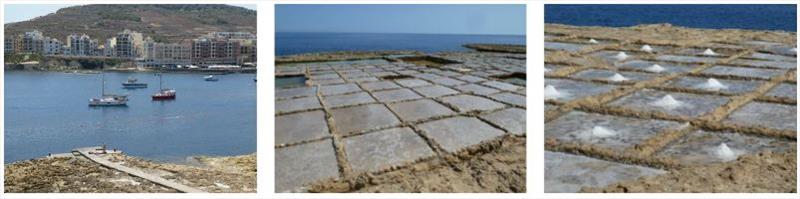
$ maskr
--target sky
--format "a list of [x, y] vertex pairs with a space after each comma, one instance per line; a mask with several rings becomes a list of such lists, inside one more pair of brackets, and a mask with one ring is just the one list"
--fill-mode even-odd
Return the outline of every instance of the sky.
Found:
[[[28, 20], [39, 16], [43, 16], [52, 13], [56, 12], [58, 9], [62, 8], [81, 4], [6, 4], [4, 11], [4, 23], [10, 23]], [[235, 6], [243, 7], [249, 9], [254, 10], [258, 9], [256, 4], [232, 4]]]
[[415, 33], [438, 34], [480, 34], [503, 35], [525, 35], [525, 5], [454, 5], [449, 5], [276, 5], [276, 31], [281, 32], [340, 32], [363, 33]]

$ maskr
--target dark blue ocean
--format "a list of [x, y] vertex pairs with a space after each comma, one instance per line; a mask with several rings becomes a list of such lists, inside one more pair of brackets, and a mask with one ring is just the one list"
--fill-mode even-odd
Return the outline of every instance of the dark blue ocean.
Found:
[[641, 24], [668, 23], [679, 26], [698, 28], [723, 29], [727, 28], [761, 30], [778, 30], [795, 32], [797, 25], [797, 10], [796, 5], [545, 5], [545, 22], [583, 26], [602, 26], [619, 27], [632, 26]]
[[464, 51], [468, 49], [462, 47], [463, 44], [474, 43], [525, 44], [525, 36], [521, 35], [516, 36], [508, 35], [465, 35], [443, 34], [402, 34], [380, 33], [318, 33], [276, 32], [276, 54], [279, 56], [306, 53], [321, 52], [344, 51], [363, 51], [386, 50], [415, 50], [429, 53], [445, 51]]

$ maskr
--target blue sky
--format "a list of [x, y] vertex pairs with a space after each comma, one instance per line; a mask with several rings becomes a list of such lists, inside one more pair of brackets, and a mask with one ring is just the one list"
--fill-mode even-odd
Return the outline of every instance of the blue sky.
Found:
[[486, 5], [474, 4], [472, 5], [276, 5], [276, 31], [281, 32], [346, 32], [369, 33], [418, 33], [441, 34], [483, 34], [506, 35], [525, 35], [525, 5]]
[[[28, 20], [39, 16], [43, 16], [52, 13], [56, 12], [58, 9], [62, 8], [81, 4], [6, 4], [4, 11], [4, 23], [10, 23]], [[247, 8], [252, 10], [256, 10], [257, 4], [233, 4], [231, 5]]]

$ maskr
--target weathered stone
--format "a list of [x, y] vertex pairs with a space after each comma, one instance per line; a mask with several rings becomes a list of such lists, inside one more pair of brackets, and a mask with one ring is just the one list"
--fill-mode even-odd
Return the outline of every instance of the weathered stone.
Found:
[[347, 159], [354, 171], [358, 172], [375, 171], [404, 163], [413, 161], [416, 159], [435, 155], [427, 143], [412, 130], [407, 127], [402, 128], [394, 128], [346, 138], [344, 140], [345, 150], [347, 155]]
[[392, 90], [380, 91], [372, 93], [380, 102], [391, 102], [407, 100], [422, 98], [423, 97], [419, 95], [408, 89], [394, 89], [396, 90]]
[[375, 91], [391, 89], [402, 88], [401, 87], [393, 82], [389, 81], [378, 81], [380, 82], [376, 82], [362, 83], [361, 85], [365, 90], [370, 91]]
[[276, 144], [284, 144], [300, 142], [324, 137], [330, 135], [328, 129], [324, 111], [312, 111], [310, 112], [304, 112], [278, 116], [276, 116], [275, 127], [275, 138]]
[[443, 97], [442, 101], [455, 107], [459, 112], [463, 113], [473, 111], [485, 111], [499, 109], [506, 106], [488, 99], [476, 96], [470, 95], [466, 95], [462, 94], [462, 95]]
[[331, 112], [336, 128], [338, 129], [338, 133], [345, 135], [356, 132], [360, 132], [372, 129], [395, 126], [400, 124], [400, 120], [396, 118], [392, 112], [382, 104], [372, 104], [368, 105], [358, 106], [344, 108], [334, 109]]
[[394, 111], [399, 116], [402, 121], [409, 122], [417, 121], [434, 117], [455, 114], [452, 110], [432, 100], [428, 99], [419, 100], [388, 104], [388, 107]]
[[343, 95], [325, 96], [323, 99], [328, 107], [337, 107], [353, 105], [370, 103], [375, 101], [368, 93], [364, 92], [359, 92], [357, 93], [347, 94]]
[[327, 85], [322, 86], [320, 87], [320, 91], [323, 96], [331, 95], [335, 95], [349, 93], [357, 92], [362, 91], [355, 83], [346, 83], [348, 84]]
[[327, 178], [339, 177], [338, 166], [331, 139], [288, 147], [275, 149], [275, 186], [276, 192], [301, 192], [307, 189], [307, 185], [312, 182]]
[[458, 94], [459, 92], [455, 90], [443, 86], [437, 85], [432, 85], [434, 86], [421, 87], [413, 88], [415, 91], [421, 94], [426, 97], [433, 98], [448, 95]]
[[395, 82], [405, 87], [409, 87], [410, 88], [424, 86], [430, 85], [432, 84], [428, 82], [423, 80], [417, 79], [402, 79], [398, 80], [395, 80]]
[[460, 117], [448, 118], [424, 123], [417, 125], [429, 136], [437, 142], [445, 150], [449, 152], [455, 152], [466, 147], [503, 135], [504, 132], [489, 125], [477, 119], [469, 117]]
[[516, 108], [510, 108], [499, 111], [482, 115], [480, 117], [504, 129], [508, 132], [513, 134], [524, 135], [526, 131], [526, 112], [524, 109]]
[[296, 111], [303, 110], [308, 110], [322, 108], [320, 103], [316, 96], [308, 97], [277, 101], [275, 107], [276, 113], [283, 113]]

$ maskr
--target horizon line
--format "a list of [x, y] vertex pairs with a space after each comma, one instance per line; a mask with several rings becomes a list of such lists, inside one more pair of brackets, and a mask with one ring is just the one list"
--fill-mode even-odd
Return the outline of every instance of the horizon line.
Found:
[[352, 32], [320, 31], [275, 31], [275, 33], [338, 33], [355, 34], [353, 33], [360, 34], [417, 34], [440, 35], [483, 35], [506, 36], [528, 36], [525, 34], [502, 34], [480, 33], [473, 34], [469, 33], [421, 33], [399, 32]]

